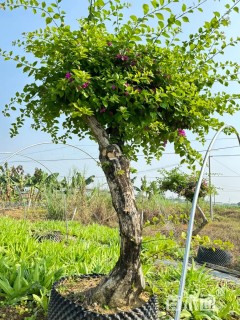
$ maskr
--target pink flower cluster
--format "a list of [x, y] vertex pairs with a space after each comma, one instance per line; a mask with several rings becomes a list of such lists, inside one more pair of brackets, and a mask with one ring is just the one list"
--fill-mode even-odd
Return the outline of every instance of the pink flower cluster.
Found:
[[86, 89], [89, 85], [91, 83], [88, 82], [86, 82], [82, 84], [84, 85], [80, 86], [84, 89]]
[[65, 76], [66, 79], [68, 80], [72, 80], [72, 74], [69, 72], [67, 72]]
[[[68, 71], [65, 75], [65, 79], [69, 80], [71, 83], [74, 79], [72, 78], [72, 74], [69, 72]], [[83, 88], [81, 89], [85, 89], [89, 86], [90, 82], [88, 81], [84, 83], [80, 86], [78, 86], [78, 89]]]
[[178, 129], [178, 135], [181, 136], [186, 137], [186, 134], [184, 130], [182, 129]]
[[116, 59], [124, 61], [128, 61], [129, 59], [129, 57], [125, 55], [119, 54], [117, 54], [116, 57]]

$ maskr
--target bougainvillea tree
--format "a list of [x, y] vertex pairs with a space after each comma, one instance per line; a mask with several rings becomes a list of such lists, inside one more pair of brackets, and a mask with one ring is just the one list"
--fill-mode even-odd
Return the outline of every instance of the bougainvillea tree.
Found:
[[[184, 197], [184, 198], [192, 203], [198, 180], [198, 172], [193, 172], [189, 174], [180, 171], [179, 167], [177, 167], [169, 171], [164, 169], [160, 171], [161, 177], [162, 178], [158, 178], [159, 188], [162, 192], [170, 191], [176, 194], [180, 197]], [[199, 193], [198, 198], [202, 198], [202, 199], [212, 192], [216, 190], [214, 186], [210, 187], [206, 179], [203, 179], [201, 183], [200, 189]], [[198, 234], [204, 227], [208, 223], [208, 219], [199, 205], [197, 203], [197, 208], [202, 220], [201, 224], [193, 230], [193, 235]]]
[[174, 143], [176, 153], [191, 163], [200, 156], [191, 147], [185, 131], [190, 130], [202, 140], [210, 128], [217, 129], [222, 125], [215, 114], [233, 113], [240, 108], [236, 101], [239, 95], [213, 91], [215, 84], [228, 85], [229, 81], [239, 81], [239, 64], [219, 58], [225, 49], [238, 43], [239, 39], [227, 38], [224, 33], [224, 28], [229, 27], [231, 14], [238, 13], [238, 1], [225, 1], [225, 12], [221, 14], [215, 10], [209, 20], [204, 22], [196, 31], [190, 34], [184, 30], [196, 13], [201, 16], [206, 0], [198, 0], [189, 6], [189, 1], [167, 0], [146, 0], [140, 16], [128, 15], [128, 5], [119, 0], [89, 0], [89, 11], [86, 17], [79, 17], [79, 29], [73, 30], [65, 22], [65, 14], [60, 7], [61, 0], [41, 2], [34, 0], [5, 0], [0, 8], [13, 10], [22, 7], [42, 16], [46, 23], [46, 27], [26, 33], [14, 44], [23, 48], [25, 52], [22, 57], [11, 52], [1, 51], [1, 56], [7, 60], [12, 58], [29, 78], [29, 83], [11, 99], [4, 112], [7, 117], [11, 109], [19, 109], [21, 113], [17, 118], [11, 129], [11, 135], [15, 135], [23, 124], [25, 118], [33, 118], [33, 129], [47, 131], [55, 141], [63, 141], [75, 134], [81, 139], [86, 136], [98, 142], [100, 164], [105, 174], [119, 220], [121, 242], [119, 259], [113, 269], [91, 294], [91, 300], [106, 305], [125, 305], [136, 299], [144, 288], [144, 281], [140, 260], [140, 252], [142, 237], [142, 218], [137, 209], [130, 177], [130, 160], [137, 160], [137, 151], [142, 150], [149, 162], [153, 157], [160, 158], [167, 142]]

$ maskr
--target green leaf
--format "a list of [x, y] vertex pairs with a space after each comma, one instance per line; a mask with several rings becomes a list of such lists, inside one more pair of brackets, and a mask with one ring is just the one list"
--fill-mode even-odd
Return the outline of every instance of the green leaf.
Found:
[[164, 28], [164, 22], [162, 21], [158, 21], [158, 24], [160, 28]]
[[164, 20], [164, 15], [160, 13], [157, 13], [155, 14], [159, 20]]
[[183, 4], [182, 7], [182, 11], [185, 12], [187, 8], [186, 4]]
[[215, 11], [214, 14], [216, 17], [220, 18], [220, 16], [221, 16], [219, 12]]
[[135, 22], [139, 21], [138, 20], [137, 16], [133, 15], [131, 15], [130, 18], [132, 20]]
[[46, 24], [50, 24], [52, 22], [53, 18], [51, 17], [47, 17], [46, 20]]
[[13, 288], [16, 294], [17, 293], [20, 291], [21, 287], [22, 272], [22, 268], [23, 267], [19, 266], [18, 265], [17, 276], [15, 280], [13, 286]]
[[176, 20], [175, 23], [177, 25], [181, 27], [182, 24], [180, 20]]
[[158, 0], [152, 0], [151, 3], [153, 7], [153, 8], [157, 8], [159, 5], [157, 1]]
[[148, 14], [149, 10], [149, 5], [147, 4], [143, 4], [143, 9], [144, 15]]
[[142, 38], [139, 36], [135, 36], [137, 35], [133, 36], [132, 35], [131, 40], [138, 41], [142, 41]]
[[25, 66], [23, 69], [23, 72], [26, 72], [30, 70], [30, 67], [29, 66]]
[[47, 9], [47, 10], [49, 13], [53, 12], [53, 9], [50, 5]]
[[183, 19], [182, 20], [185, 22], [189, 22], [189, 18], [185, 16], [181, 18]]
[[57, 13], [53, 15], [53, 19], [60, 19], [60, 15]]
[[1, 288], [3, 292], [4, 291], [7, 295], [11, 297], [12, 296], [14, 295], [14, 290], [9, 283], [9, 282], [6, 278], [2, 278], [1, 280], [0, 278], [0, 290]]

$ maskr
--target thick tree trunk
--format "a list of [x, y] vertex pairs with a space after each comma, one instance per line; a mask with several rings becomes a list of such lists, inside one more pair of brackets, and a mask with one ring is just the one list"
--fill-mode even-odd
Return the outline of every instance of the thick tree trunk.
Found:
[[136, 206], [134, 192], [130, 177], [130, 165], [129, 161], [122, 153], [120, 149], [117, 145], [109, 143], [108, 137], [106, 132], [96, 120], [94, 117], [88, 117], [88, 123], [91, 130], [99, 144], [100, 156], [100, 162], [109, 186], [112, 198], [112, 202], [118, 216], [121, 241], [120, 248], [120, 256], [115, 266], [108, 276], [104, 279], [96, 289], [91, 292], [90, 302], [97, 302], [103, 305], [108, 305], [112, 307], [119, 307], [124, 305], [128, 305], [137, 300], [145, 285], [140, 260], [140, 255], [142, 236], [142, 216], [138, 211]]
[[199, 226], [198, 225], [194, 231], [193, 229], [192, 235], [195, 236], [208, 224], [208, 220], [203, 211], [202, 210], [198, 204], [196, 207], [198, 210], [202, 218], [202, 222]]

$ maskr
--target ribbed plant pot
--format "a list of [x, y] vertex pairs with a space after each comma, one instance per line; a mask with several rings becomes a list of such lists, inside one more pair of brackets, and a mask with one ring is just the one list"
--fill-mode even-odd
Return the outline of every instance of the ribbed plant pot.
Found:
[[225, 250], [219, 249], [207, 248], [203, 246], [200, 246], [197, 253], [196, 261], [200, 263], [209, 263], [221, 266], [226, 266], [231, 264], [232, 258], [232, 257], [231, 253]]
[[[62, 296], [57, 289], [68, 277], [63, 277], [58, 281], [54, 283], [51, 292], [50, 300], [48, 310], [48, 320], [81, 320], [79, 319], [90, 320], [96, 319], [103, 320], [140, 320], [158, 320], [158, 308], [157, 299], [155, 295], [150, 297], [148, 301], [143, 304], [142, 306], [131, 310], [127, 312], [120, 312], [112, 314], [101, 314], [88, 310], [82, 306], [67, 298]], [[76, 277], [81, 278], [89, 279], [102, 277], [104, 275], [94, 274], [78, 276]]]

